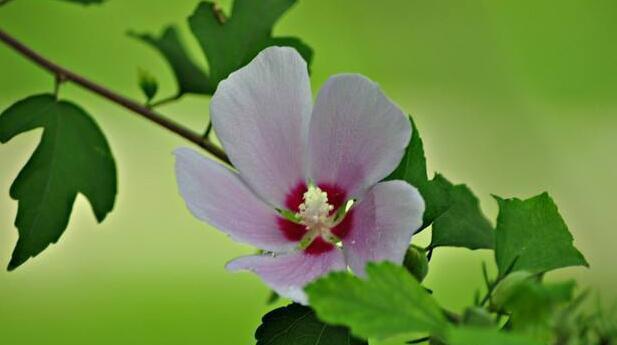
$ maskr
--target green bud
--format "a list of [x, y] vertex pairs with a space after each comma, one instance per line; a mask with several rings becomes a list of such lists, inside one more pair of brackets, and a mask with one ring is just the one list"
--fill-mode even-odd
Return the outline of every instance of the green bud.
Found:
[[420, 282], [425, 278], [428, 273], [428, 260], [424, 250], [418, 247], [410, 246], [407, 251], [403, 264], [406, 269]]
[[497, 310], [503, 309], [503, 308], [514, 295], [520, 286], [531, 277], [533, 276], [533, 274], [525, 271], [518, 271], [508, 275], [504, 279], [500, 281], [494, 289], [491, 300], [491, 305], [492, 309]]
[[147, 101], [149, 102], [153, 99], [157, 92], [158, 88], [158, 83], [154, 77], [148, 72], [140, 69], [138, 75], [140, 88], [146, 97]]
[[485, 309], [478, 307], [470, 307], [465, 310], [463, 317], [463, 324], [467, 325], [479, 327], [491, 327], [493, 324], [493, 320], [491, 314]]

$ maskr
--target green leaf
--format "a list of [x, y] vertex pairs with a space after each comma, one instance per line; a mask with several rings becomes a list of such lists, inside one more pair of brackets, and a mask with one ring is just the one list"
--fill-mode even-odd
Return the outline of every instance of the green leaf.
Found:
[[361, 340], [352, 336], [347, 328], [339, 326], [335, 326], [327, 324], [319, 320], [312, 309], [298, 304], [292, 304], [287, 306], [276, 309], [266, 314], [262, 319], [262, 323], [256, 331], [255, 336], [258, 345], [369, 345], [366, 341]]
[[452, 184], [439, 174], [435, 175], [432, 180], [428, 180], [425, 155], [424, 154], [423, 143], [418, 130], [412, 118], [409, 117], [413, 131], [412, 136], [404, 155], [399, 165], [385, 180], [402, 180], [409, 183], [418, 189], [425, 202], [425, 212], [424, 212], [422, 229], [427, 227], [437, 218], [447, 211], [450, 206], [450, 191]]
[[18, 210], [15, 222], [19, 233], [19, 238], [8, 267], [9, 271], [14, 269], [58, 240], [67, 225], [73, 204], [78, 193], [82, 194], [89, 200], [97, 220], [101, 222], [113, 207], [117, 188], [115, 163], [108, 144], [102, 132], [92, 118], [78, 106], [65, 101], [57, 101], [53, 95], [46, 94], [29, 97], [12, 105], [0, 115], [0, 142], [5, 143], [18, 134], [40, 127], [44, 128], [41, 140], [30, 159], [22, 169], [13, 183], [10, 190], [11, 197], [18, 201]]
[[204, 94], [213, 94], [216, 85], [211, 82], [205, 72], [197, 65], [193, 61], [190, 57], [181, 40], [177, 29], [172, 26], [168, 26], [159, 37], [148, 34], [140, 34], [133, 32], [129, 32], [128, 35], [144, 42], [156, 49], [159, 53], [163, 55], [173, 71], [178, 85], [177, 96], [187, 93]]
[[543, 343], [517, 334], [501, 332], [495, 329], [464, 327], [459, 327], [451, 330], [448, 337], [448, 345], [544, 345]]
[[479, 208], [479, 202], [468, 187], [464, 185], [454, 185], [441, 175], [437, 173], [432, 180], [428, 180], [426, 161], [421, 137], [413, 119], [409, 117], [413, 131], [411, 140], [399, 165], [385, 180], [403, 180], [418, 188], [425, 202], [422, 230], [433, 223], [433, 230], [431, 247], [446, 246], [465, 247], [470, 249], [489, 248], [494, 248], [494, 236], [492, 227]]
[[148, 103], [153, 99], [157, 92], [158, 88], [158, 83], [154, 77], [148, 72], [140, 69], [138, 75], [140, 88], [144, 94]]
[[432, 227], [432, 240], [430, 246], [435, 247], [444, 246], [463, 247], [471, 249], [478, 249], [483, 248], [490, 249], [494, 248], [494, 233], [493, 228], [480, 209], [478, 200], [466, 185], [458, 185], [451, 188], [450, 193], [451, 207], [442, 215], [435, 220]]
[[364, 338], [376, 338], [380, 339], [415, 332], [439, 333], [443, 331], [447, 325], [445, 318], [438, 304], [426, 290], [403, 267], [387, 262], [381, 263], [369, 263], [366, 268], [367, 276], [366, 280], [361, 279], [347, 272], [339, 272], [333, 273], [309, 285], [306, 289], [311, 304], [318, 314], [319, 318], [327, 322], [349, 326], [354, 334]]
[[263, 49], [272, 45], [287, 45], [297, 48], [309, 65], [312, 58], [312, 50], [298, 39], [289, 37], [273, 38], [272, 33], [273, 27], [280, 17], [294, 4], [297, 0], [234, 0], [231, 17], [226, 20], [213, 2], [205, 1], [201, 2], [189, 19], [189, 24], [192, 30], [208, 60], [209, 72], [213, 85], [217, 84], [231, 73], [248, 63]]
[[499, 205], [499, 212], [495, 234], [496, 238], [495, 255], [500, 275], [504, 275], [511, 266], [511, 271], [524, 270], [533, 273], [544, 272], [563, 267], [581, 265], [589, 266], [583, 256], [573, 245], [573, 238], [553, 201], [547, 192], [526, 200], [521, 200], [516, 198], [506, 199], [495, 197]]
[[530, 335], [537, 339], [549, 342], [551, 337], [552, 329], [552, 321], [558, 306], [563, 305], [572, 300], [574, 292], [575, 285], [574, 281], [570, 281], [561, 283], [551, 283], [543, 284], [537, 280], [528, 279], [519, 283], [509, 297], [503, 304], [503, 309], [507, 311], [511, 314], [509, 321], [513, 330]]
[[83, 5], [101, 4], [105, 2], [107, 0], [62, 0], [62, 1], [75, 3]]

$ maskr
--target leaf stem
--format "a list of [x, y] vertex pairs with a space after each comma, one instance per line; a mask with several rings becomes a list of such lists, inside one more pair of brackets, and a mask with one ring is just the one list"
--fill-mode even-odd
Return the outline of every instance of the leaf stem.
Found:
[[64, 81], [64, 77], [60, 74], [56, 74], [54, 78], [54, 88], [53, 93], [56, 100], [59, 98], [59, 93], [61, 85]]
[[149, 105], [150, 108], [154, 108], [170, 103], [174, 102], [180, 99], [182, 95], [183, 94], [178, 93], [178, 94], [173, 95], [159, 100], [151, 103]]
[[211, 120], [209, 120], [205, 131], [203, 135], [203, 138], [206, 140], [208, 140], [210, 134], [212, 129], [212, 124]]
[[4, 42], [5, 44], [25, 57], [56, 76], [61, 76], [64, 80], [72, 82], [112, 102], [117, 104], [150, 121], [176, 134], [197, 145], [227, 164], [232, 165], [224, 151], [210, 141], [206, 140], [199, 134], [159, 114], [151, 109], [140, 104], [107, 88], [58, 65], [34, 51], [0, 29], [0, 41]]

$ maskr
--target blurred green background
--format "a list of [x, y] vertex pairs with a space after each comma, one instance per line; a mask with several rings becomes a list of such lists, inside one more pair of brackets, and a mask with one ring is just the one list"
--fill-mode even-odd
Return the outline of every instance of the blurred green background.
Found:
[[[470, 184], [491, 220], [496, 216], [496, 205], [490, 195], [529, 197], [547, 189], [556, 201], [592, 269], [568, 269], [550, 274], [549, 279], [578, 278], [583, 286], [594, 287], [608, 303], [617, 297], [617, 277], [615, 268], [617, 172], [617, 2], [612, 0], [514, 1], [427, 1], [303, 0], [288, 13], [274, 30], [278, 34], [299, 36], [315, 49], [312, 80], [314, 91], [334, 72], [361, 72], [380, 83], [388, 95], [413, 116], [423, 135], [430, 168], [456, 181]], [[234, 242], [190, 215], [176, 190], [171, 150], [188, 143], [151, 124], [74, 86], [64, 85], [60, 96], [79, 102], [94, 116], [108, 137], [119, 167], [119, 193], [115, 210], [98, 226], [84, 197], [79, 197], [68, 228], [61, 241], [14, 272], [0, 271], [0, 344], [249, 344], [266, 306], [268, 291], [253, 274], [229, 274], [222, 268], [226, 261], [254, 250]], [[127, 29], [158, 31], [166, 24], [179, 23], [196, 59], [204, 60], [184, 21], [198, 1], [110, 0], [105, 5], [88, 8], [53, 0], [15, 0], [0, 9], [0, 27], [56, 61], [133, 98], [141, 98], [136, 81], [139, 66], [154, 73], [162, 85], [159, 96], [170, 95], [176, 89], [168, 66], [152, 49], [125, 36]], [[455, 311], [472, 302], [473, 291], [482, 286], [480, 264], [491, 261], [491, 253], [439, 248], [435, 253], [427, 283], [439, 301]], [[7, 194], [11, 183], [37, 144], [41, 131], [34, 131], [0, 147], [0, 265], [5, 268], [18, 235], [13, 223], [17, 205]], [[0, 109], [31, 94], [52, 91], [52, 77], [0, 44]], [[198, 130], [204, 128], [208, 115], [208, 98], [193, 96], [160, 109], [163, 113]], [[231, 1], [223, 1], [222, 6], [228, 10]], [[426, 243], [426, 234], [415, 240]]]

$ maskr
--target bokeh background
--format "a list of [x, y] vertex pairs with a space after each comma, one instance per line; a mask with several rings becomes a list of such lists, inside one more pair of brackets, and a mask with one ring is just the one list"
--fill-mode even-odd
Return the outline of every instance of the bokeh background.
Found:
[[[578, 278], [583, 287], [593, 287], [608, 303], [616, 299], [617, 191], [617, 2], [611, 0], [513, 1], [465, 0], [435, 1], [301, 0], [275, 28], [275, 34], [298, 35], [315, 49], [312, 77], [314, 91], [334, 72], [360, 72], [379, 82], [391, 98], [413, 115], [424, 138], [430, 170], [441, 172], [454, 181], [467, 183], [476, 192], [487, 215], [494, 221], [497, 209], [491, 195], [528, 197], [547, 190], [552, 194], [592, 269], [566, 269], [550, 274], [549, 279]], [[97, 224], [85, 199], [79, 196], [68, 228], [60, 242], [14, 272], [0, 271], [0, 344], [250, 344], [262, 314], [273, 307], [264, 305], [269, 293], [254, 275], [225, 273], [222, 265], [233, 257], [253, 252], [190, 216], [176, 190], [171, 150], [188, 143], [118, 107], [73, 86], [64, 85], [60, 96], [80, 103], [96, 118], [109, 140], [119, 168], [119, 192], [115, 209], [101, 225]], [[56, 61], [135, 99], [141, 97], [136, 81], [138, 68], [149, 70], [160, 80], [162, 97], [176, 90], [172, 75], [165, 62], [150, 48], [125, 36], [128, 29], [158, 32], [165, 24], [179, 23], [196, 60], [206, 64], [184, 21], [198, 3], [194, 0], [109, 0], [105, 5], [87, 8], [54, 0], [15, 0], [0, 9], [0, 27]], [[473, 292], [481, 286], [480, 262], [492, 262], [491, 252], [439, 248], [434, 255], [427, 283], [441, 303], [455, 311], [472, 302]], [[11, 183], [38, 143], [40, 130], [19, 136], [0, 148], [0, 266], [6, 267], [18, 235], [13, 223], [17, 205], [7, 194]], [[52, 77], [0, 44], [0, 109], [28, 95], [52, 90]], [[161, 112], [200, 131], [208, 119], [208, 98], [191, 96], [162, 108]], [[428, 235], [420, 235], [416, 242], [425, 243]], [[228, 11], [231, 1], [220, 1]]]

